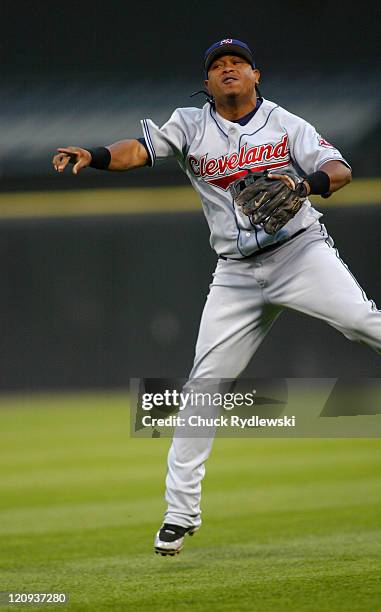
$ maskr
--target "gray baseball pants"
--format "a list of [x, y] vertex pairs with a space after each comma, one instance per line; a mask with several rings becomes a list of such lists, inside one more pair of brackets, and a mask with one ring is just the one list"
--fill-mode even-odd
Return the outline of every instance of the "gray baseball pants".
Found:
[[[189, 379], [195, 381], [202, 379], [237, 378], [247, 365], [277, 318], [284, 308], [292, 309], [323, 320], [344, 334], [348, 339], [365, 343], [381, 354], [381, 313], [366, 295], [340, 257], [323, 225], [317, 221], [303, 233], [273, 251], [240, 261], [219, 259], [201, 320], [194, 363]], [[205, 463], [210, 453], [214, 437], [212, 429], [210, 437], [179, 437], [175, 434], [168, 455], [168, 471], [166, 481], [166, 499], [168, 506], [164, 522], [186, 526], [201, 525], [200, 513], [201, 483], [205, 473]]]

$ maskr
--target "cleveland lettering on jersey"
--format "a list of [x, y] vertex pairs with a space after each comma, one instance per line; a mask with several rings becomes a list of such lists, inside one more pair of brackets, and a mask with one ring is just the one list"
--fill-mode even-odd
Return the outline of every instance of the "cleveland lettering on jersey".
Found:
[[[225, 175], [227, 171], [238, 169], [255, 169], [255, 166], [267, 161], [276, 160], [289, 161], [288, 137], [286, 133], [281, 140], [274, 144], [269, 143], [256, 146], [250, 146], [246, 143], [240, 147], [239, 152], [223, 155], [217, 158], [209, 158], [207, 153], [198, 158], [193, 155], [188, 156], [188, 161], [191, 171], [195, 176], [205, 178]], [[268, 164], [263, 167], [278, 167], [282, 164]]]
[[[246, 143], [240, 147], [239, 152], [223, 155], [217, 158], [208, 158], [208, 152], [199, 158], [189, 154], [188, 163], [191, 171], [196, 177], [200, 177], [209, 183], [226, 191], [231, 183], [238, 178], [245, 175], [249, 170], [254, 171], [261, 171], [267, 169], [276, 169], [287, 165], [290, 159], [288, 145], [288, 137], [286, 133], [281, 140], [274, 144], [269, 143], [256, 146], [250, 146]], [[241, 170], [237, 172], [230, 172], [237, 169]], [[279, 161], [271, 163], [272, 160], [279, 160]]]

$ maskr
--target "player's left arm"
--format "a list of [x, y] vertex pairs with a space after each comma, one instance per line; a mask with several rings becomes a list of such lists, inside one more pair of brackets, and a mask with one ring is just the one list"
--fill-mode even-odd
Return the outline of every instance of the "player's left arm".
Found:
[[[352, 173], [349, 167], [339, 160], [331, 160], [322, 164], [318, 172], [323, 172], [327, 175], [329, 182], [329, 187], [323, 197], [329, 197], [330, 194], [342, 188], [352, 180]], [[277, 173], [269, 173], [268, 178], [276, 180], [280, 180], [292, 189], [296, 188], [293, 180], [290, 176]], [[305, 196], [311, 195], [311, 183], [307, 178], [303, 180], [306, 191]]]
[[[290, 156], [297, 168], [301, 169], [301, 177], [303, 181], [304, 196], [319, 195], [326, 197], [344, 186], [351, 181], [351, 168], [338, 149], [319, 134], [314, 126], [303, 119], [285, 111], [283, 127], [289, 138]], [[288, 186], [293, 188], [291, 181], [287, 181]], [[298, 191], [302, 190], [302, 186], [298, 186]]]
[[[352, 173], [349, 167], [342, 162], [338, 160], [331, 160], [322, 164], [320, 170], [324, 172], [328, 175], [330, 182], [329, 193], [332, 193], [342, 188], [352, 180]], [[305, 181], [307, 188], [307, 196], [310, 192], [310, 187], [308, 181]]]

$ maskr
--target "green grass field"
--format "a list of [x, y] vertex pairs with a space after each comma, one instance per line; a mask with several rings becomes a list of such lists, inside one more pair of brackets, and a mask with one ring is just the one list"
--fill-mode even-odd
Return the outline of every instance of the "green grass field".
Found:
[[[183, 553], [174, 558], [153, 555], [152, 542], [164, 511], [163, 486], [168, 439], [130, 439], [127, 395], [102, 393], [0, 399], [1, 462], [0, 531], [0, 591], [33, 592], [68, 592], [70, 603], [60, 608], [73, 610], [192, 611], [216, 610], [272, 612], [324, 611], [377, 611], [381, 609], [380, 555], [381, 551], [381, 440], [335, 440], [217, 439], [204, 483], [202, 530], [187, 540]], [[26, 610], [27, 605], [11, 609]]]

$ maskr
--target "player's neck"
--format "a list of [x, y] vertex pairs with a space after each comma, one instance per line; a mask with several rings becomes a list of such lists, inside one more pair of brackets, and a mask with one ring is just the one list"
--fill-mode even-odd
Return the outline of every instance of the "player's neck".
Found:
[[235, 121], [243, 117], [255, 109], [257, 100], [255, 93], [254, 96], [252, 96], [248, 99], [244, 101], [236, 98], [229, 99], [222, 101], [215, 101], [216, 110], [220, 116], [230, 121]]

